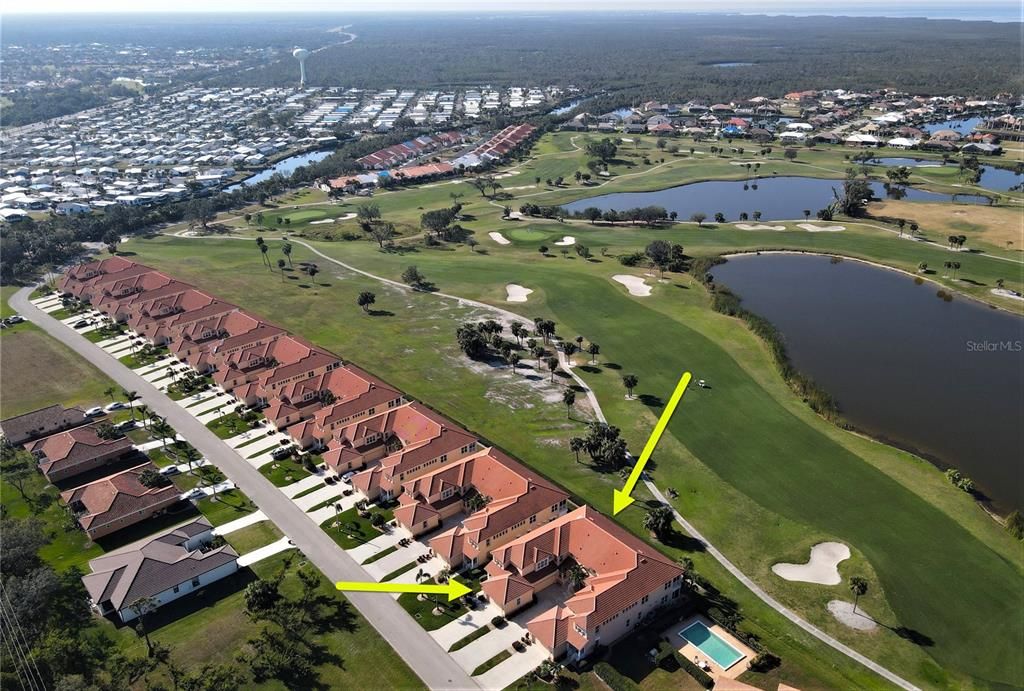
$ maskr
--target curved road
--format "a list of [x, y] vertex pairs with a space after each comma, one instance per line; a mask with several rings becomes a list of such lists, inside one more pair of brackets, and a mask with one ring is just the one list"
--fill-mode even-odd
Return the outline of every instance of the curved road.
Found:
[[[771, 608], [817, 639], [866, 667], [893, 684], [909, 691], [920, 691], [915, 685], [855, 650], [803, 619], [767, 593], [747, 576], [677, 511], [650, 480], [644, 479], [645, 485], [658, 500], [671, 507], [675, 518], [692, 537], [702, 543], [708, 553], [755, 595]], [[301, 245], [314, 254], [347, 270], [404, 290], [412, 290], [405, 284], [370, 273], [331, 257], [305, 242], [289, 237], [288, 242]], [[432, 292], [431, 294], [496, 313], [506, 320], [530, 321], [521, 315], [481, 302], [441, 292]], [[596, 395], [569, 365], [562, 351], [557, 352], [563, 367], [584, 391], [597, 418], [602, 422], [606, 420]], [[226, 239], [222, 236], [197, 236], [190, 239]], [[251, 242], [250, 238], [239, 238], [234, 239]], [[280, 237], [267, 237], [268, 240], [280, 240]]]
[[[68, 346], [123, 388], [137, 391], [148, 405], [163, 417], [246, 494], [330, 581], [367, 581], [367, 573], [297, 506], [222, 440], [183, 408], [154, 386], [84, 337], [33, 305], [28, 298], [32, 288], [17, 291], [9, 302], [12, 307], [51, 336]], [[389, 594], [346, 593], [346, 597], [430, 689], [477, 690], [478, 686], [411, 616]]]

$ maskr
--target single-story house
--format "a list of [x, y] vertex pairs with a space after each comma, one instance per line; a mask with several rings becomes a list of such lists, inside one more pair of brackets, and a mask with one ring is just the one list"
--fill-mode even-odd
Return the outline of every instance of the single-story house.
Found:
[[180, 494], [177, 488], [168, 482], [165, 486], [148, 487], [141, 482], [142, 473], [147, 470], [156, 470], [156, 466], [151, 463], [145, 463], [62, 493], [60, 498], [74, 514], [80, 526], [93, 541], [129, 526], [134, 525], [162, 512], [180, 500]]
[[103, 439], [98, 436], [97, 429], [92, 426], [84, 426], [61, 432], [27, 444], [25, 448], [37, 457], [39, 469], [50, 482], [57, 482], [123, 459], [133, 452], [134, 447], [130, 439], [123, 437], [116, 439]]
[[213, 527], [204, 516], [89, 561], [90, 573], [82, 579], [93, 605], [101, 615], [114, 615], [126, 623], [140, 616], [140, 606], [132, 606], [142, 598], [152, 598], [154, 608], [158, 608], [235, 573], [238, 569], [238, 554], [230, 545], [212, 546]]
[[13, 445], [19, 446], [52, 434], [84, 425], [87, 419], [83, 411], [77, 407], [66, 408], [61, 405], [57, 404], [5, 419], [0, 422], [0, 431], [5, 439]]

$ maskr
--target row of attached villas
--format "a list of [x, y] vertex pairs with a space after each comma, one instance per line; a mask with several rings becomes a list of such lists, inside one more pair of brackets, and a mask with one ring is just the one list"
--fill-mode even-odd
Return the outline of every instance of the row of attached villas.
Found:
[[[528, 628], [555, 657], [583, 658], [600, 643], [608, 645], [663, 606], [678, 601], [683, 589], [683, 569], [588, 506], [570, 510], [568, 494], [545, 478], [390, 385], [318, 347], [209, 294], [155, 270], [118, 256], [71, 267], [60, 281], [60, 291], [88, 303], [113, 320], [123, 323], [155, 345], [165, 345], [176, 358], [205, 374], [244, 405], [261, 408], [270, 426], [289, 435], [299, 448], [320, 453], [331, 472], [350, 475], [353, 487], [372, 500], [398, 501], [394, 518], [455, 570], [486, 566], [485, 594], [509, 616], [540, 603], [552, 603], [527, 621]], [[579, 573], [580, 566], [586, 575], [580, 589], [552, 602], [551, 593], [563, 592], [568, 572]]]

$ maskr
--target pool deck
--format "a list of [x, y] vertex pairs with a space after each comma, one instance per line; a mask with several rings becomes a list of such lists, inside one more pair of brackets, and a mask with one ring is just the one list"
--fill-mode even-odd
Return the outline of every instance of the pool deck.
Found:
[[[679, 653], [690, 661], [695, 661], [695, 657], [699, 662], [707, 661], [710, 667], [709, 674], [714, 678], [735, 679], [748, 669], [750, 661], [756, 656], [756, 652], [733, 635], [728, 630], [702, 615], [694, 615], [675, 624], [663, 632], [662, 637], [670, 642], [683, 644], [678, 649]], [[680, 636], [679, 633], [696, 622], [701, 622], [712, 632], [741, 653], [744, 657], [731, 665], [728, 669], [724, 669], [700, 649]]]

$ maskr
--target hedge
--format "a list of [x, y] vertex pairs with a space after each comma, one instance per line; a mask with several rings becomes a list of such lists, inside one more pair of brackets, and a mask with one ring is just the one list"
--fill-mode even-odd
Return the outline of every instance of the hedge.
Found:
[[635, 691], [639, 688], [633, 681], [622, 675], [607, 662], [602, 661], [594, 665], [594, 672], [602, 681], [614, 691]]

